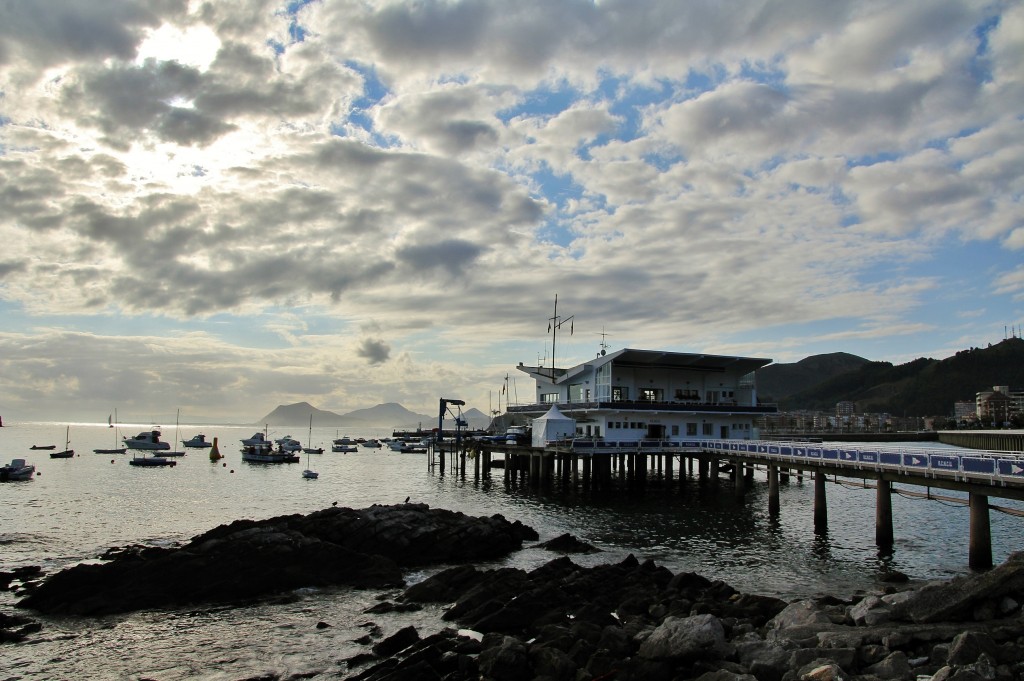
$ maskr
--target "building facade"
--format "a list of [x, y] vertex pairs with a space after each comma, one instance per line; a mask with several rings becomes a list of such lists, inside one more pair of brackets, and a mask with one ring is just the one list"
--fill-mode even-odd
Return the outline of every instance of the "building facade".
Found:
[[647, 440], [676, 441], [695, 438], [708, 439], [756, 439], [755, 418], [777, 411], [774, 406], [757, 404], [755, 371], [773, 361], [768, 359], [628, 349], [622, 349], [569, 368], [518, 365], [517, 369], [535, 380], [535, 399], [531, 404], [510, 406], [508, 411], [532, 418], [540, 417], [555, 403], [564, 414], [576, 420], [577, 436], [623, 442]]

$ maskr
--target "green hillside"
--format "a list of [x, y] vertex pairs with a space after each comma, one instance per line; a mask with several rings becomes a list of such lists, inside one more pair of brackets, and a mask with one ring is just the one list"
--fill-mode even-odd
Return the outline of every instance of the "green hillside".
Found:
[[899, 366], [884, 362], [869, 362], [856, 369], [825, 380], [810, 388], [793, 394], [779, 401], [782, 410], [808, 409], [831, 411], [839, 401], [853, 401], [858, 412], [883, 412], [897, 415], [918, 416], [950, 415], [955, 401], [973, 401], [977, 392], [991, 390], [994, 385], [1006, 385], [1013, 389], [1024, 389], [1024, 339], [1011, 338], [986, 348], [974, 348], [958, 352], [955, 356], [941, 360], [922, 358]]

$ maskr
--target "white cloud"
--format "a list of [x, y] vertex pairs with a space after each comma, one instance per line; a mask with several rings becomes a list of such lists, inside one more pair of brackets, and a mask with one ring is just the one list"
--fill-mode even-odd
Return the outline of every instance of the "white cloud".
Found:
[[[65, 382], [85, 390], [104, 381], [71, 363], [37, 358], [79, 353], [113, 376], [132, 371], [178, 386], [220, 360], [225, 389], [206, 398], [252, 414], [290, 400], [353, 408], [380, 400], [429, 404], [453, 384], [481, 398], [517, 360], [534, 360], [553, 293], [559, 293], [585, 329], [610, 325], [633, 346], [764, 352], [788, 325], [828, 326], [812, 335], [817, 343], [868, 343], [902, 357], [912, 341], [943, 349], [954, 340], [935, 339], [934, 298], [968, 286], [985, 291], [1005, 252], [1024, 248], [1020, 207], [1024, 161], [1021, 124], [1024, 15], [1020, 7], [938, 0], [910, 5], [798, 2], [771, 5], [567, 0], [424, 2], [318, 1], [291, 13], [277, 2], [79, 3], [61, 0], [44, 12], [25, 2], [0, 8], [0, 240], [0, 303], [22, 322], [0, 326], [9, 353], [4, 372], [29, 386], [21, 409]], [[957, 281], [936, 273], [968, 242], [991, 261], [957, 268]], [[256, 318], [264, 345], [255, 351], [243, 330]], [[144, 369], [156, 347], [167, 368], [157, 377]], [[1020, 299], [1009, 274], [991, 295]], [[256, 391], [274, 403], [257, 407], [231, 396]], [[963, 319], [978, 331], [994, 321], [988, 313]], [[576, 340], [565, 350], [587, 358], [594, 348]], [[341, 329], [357, 332], [336, 343], [330, 336]], [[778, 350], [798, 352], [791, 337]]]

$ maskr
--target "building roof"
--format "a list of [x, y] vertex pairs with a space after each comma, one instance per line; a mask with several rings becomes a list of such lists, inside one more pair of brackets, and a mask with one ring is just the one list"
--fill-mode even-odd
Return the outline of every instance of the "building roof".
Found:
[[731, 356], [723, 356], [700, 353], [685, 353], [631, 349], [626, 348], [598, 358], [589, 363], [599, 366], [609, 361], [620, 367], [689, 369], [691, 370], [719, 372], [730, 370], [745, 374], [772, 363], [772, 359]]
[[544, 375], [549, 380], [553, 379], [555, 383], [560, 383], [573, 376], [577, 375], [587, 367], [599, 367], [611, 362], [618, 367], [654, 369], [681, 369], [719, 373], [729, 370], [744, 374], [750, 373], [771, 363], [772, 359], [731, 356], [723, 356], [700, 353], [685, 353], [625, 348], [593, 359], [567, 369], [556, 369], [537, 367], [527, 367], [520, 364], [519, 369], [537, 376]]

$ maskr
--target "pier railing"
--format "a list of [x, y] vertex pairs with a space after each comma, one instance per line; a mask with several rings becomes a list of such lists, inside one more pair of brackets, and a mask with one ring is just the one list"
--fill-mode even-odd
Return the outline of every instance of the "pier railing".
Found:
[[610, 441], [587, 439], [575, 439], [562, 443], [578, 453], [607, 454], [626, 452], [659, 453], [719, 453], [725, 458], [731, 456], [745, 456], [793, 464], [806, 463], [845, 469], [852, 473], [858, 471], [895, 471], [929, 477], [968, 481], [983, 480], [989, 483], [1024, 487], [1024, 453], [1016, 452], [982, 451], [963, 452], [934, 448], [871, 445], [851, 448], [848, 443], [817, 443], [746, 440], [715, 440], [693, 439], [674, 441], [649, 440], [631, 441]]

